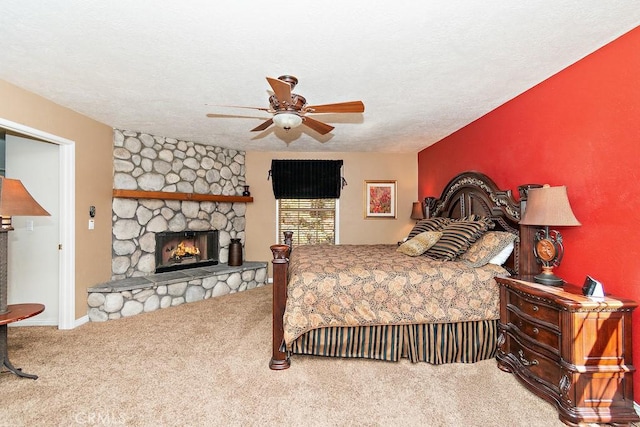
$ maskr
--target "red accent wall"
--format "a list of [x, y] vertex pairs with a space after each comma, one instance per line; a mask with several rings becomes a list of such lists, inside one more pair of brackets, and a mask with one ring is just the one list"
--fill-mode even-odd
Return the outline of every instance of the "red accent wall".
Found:
[[[572, 208], [582, 226], [559, 228], [564, 237], [565, 257], [556, 273], [570, 282], [581, 284], [588, 273], [604, 284], [605, 292], [640, 301], [640, 141], [640, 26], [633, 30], [418, 154], [418, 189], [420, 198], [439, 194], [445, 184], [458, 173], [469, 170], [482, 172], [493, 178], [499, 187], [512, 190], [517, 196], [517, 186], [526, 183], [566, 185]], [[640, 368], [640, 308], [633, 315], [633, 364]], [[634, 377], [635, 401], [640, 401], [640, 371]]]

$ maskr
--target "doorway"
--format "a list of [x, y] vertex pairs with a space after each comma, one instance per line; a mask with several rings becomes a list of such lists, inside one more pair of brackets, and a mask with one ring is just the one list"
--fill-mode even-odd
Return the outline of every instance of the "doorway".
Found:
[[8, 134], [5, 139], [6, 144], [5, 159], [5, 173], [7, 177], [21, 180], [34, 199], [49, 212], [50, 216], [46, 217], [41, 216], [31, 217], [16, 216], [12, 220], [14, 230], [9, 233], [8, 250], [8, 304], [34, 302], [45, 304], [45, 311], [38, 316], [23, 320], [23, 324], [58, 325], [59, 315], [59, 257], [58, 250], [59, 228], [59, 146], [54, 144]]
[[0, 130], [4, 130], [9, 134], [24, 138], [29, 138], [37, 141], [41, 144], [49, 142], [58, 146], [58, 183], [59, 193], [58, 201], [59, 225], [58, 278], [58, 320], [57, 324], [59, 329], [71, 329], [89, 320], [87, 316], [76, 320], [75, 315], [75, 142], [71, 140], [14, 122], [0, 118]]

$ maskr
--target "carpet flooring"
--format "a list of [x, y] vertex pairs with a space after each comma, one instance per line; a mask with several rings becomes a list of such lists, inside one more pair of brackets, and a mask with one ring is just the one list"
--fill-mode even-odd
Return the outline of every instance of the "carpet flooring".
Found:
[[39, 376], [37, 380], [24, 379], [7, 372], [0, 373], [0, 426], [276, 426], [518, 426], [537, 427], [562, 426], [554, 407], [525, 389], [513, 375], [499, 371], [494, 359], [472, 364], [431, 365], [424, 363], [413, 364], [405, 360], [397, 363], [351, 359], [293, 356], [291, 369], [272, 372], [268, 367], [271, 345], [271, 288], [269, 284], [261, 288], [102, 323], [89, 323], [65, 332], [52, 327], [10, 327], [8, 333], [9, 357], [14, 365]]

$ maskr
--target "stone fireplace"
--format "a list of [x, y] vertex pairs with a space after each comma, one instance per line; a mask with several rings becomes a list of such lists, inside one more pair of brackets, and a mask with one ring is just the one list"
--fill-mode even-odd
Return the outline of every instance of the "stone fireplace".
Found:
[[251, 202], [253, 198], [241, 196], [245, 185], [245, 153], [240, 151], [140, 133], [114, 129], [114, 187], [112, 209], [112, 276], [110, 281], [98, 284], [88, 289], [88, 316], [91, 321], [104, 321], [121, 318], [242, 291], [265, 285], [267, 281], [267, 262], [246, 261], [240, 266], [228, 266], [228, 250], [231, 239], [236, 237], [244, 244], [246, 204]]
[[[246, 202], [233, 201], [233, 196], [241, 196], [245, 184], [245, 153], [236, 150], [129, 131], [114, 129], [114, 191], [118, 190], [168, 194], [174, 193], [229, 196], [231, 201], [212, 201], [180, 200], [170, 197], [157, 199], [113, 197], [112, 280], [151, 275], [157, 272], [159, 260], [156, 256], [156, 241], [166, 233], [197, 233], [215, 230], [218, 234], [216, 253], [206, 259], [224, 263], [228, 262], [228, 248], [232, 238], [239, 238], [244, 245]], [[181, 264], [186, 265], [192, 263], [195, 257], [182, 257]], [[205, 250], [214, 250], [210, 244]]]
[[179, 232], [166, 232], [156, 233], [155, 239], [156, 243], [155, 256], [155, 273], [180, 270], [188, 268], [200, 267], [214, 265], [218, 264], [218, 230], [202, 231], [193, 231], [187, 230]]

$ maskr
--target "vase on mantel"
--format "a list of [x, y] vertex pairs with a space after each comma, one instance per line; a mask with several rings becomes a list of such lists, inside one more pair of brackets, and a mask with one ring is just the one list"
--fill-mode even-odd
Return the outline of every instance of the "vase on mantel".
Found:
[[246, 185], [244, 187], [243, 185], [244, 191], [242, 192], [242, 196], [249, 197], [251, 194], [249, 190], [249, 187], [251, 186]]
[[242, 246], [241, 239], [237, 238], [232, 238], [229, 247], [228, 266], [242, 266], [243, 262]]

